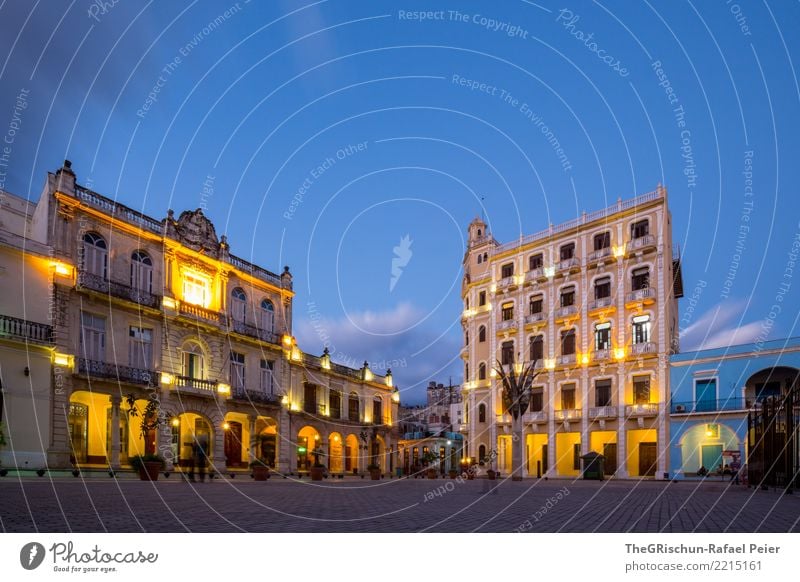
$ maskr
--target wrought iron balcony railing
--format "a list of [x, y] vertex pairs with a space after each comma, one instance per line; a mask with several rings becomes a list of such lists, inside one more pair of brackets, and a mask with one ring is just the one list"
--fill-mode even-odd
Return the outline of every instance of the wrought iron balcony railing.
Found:
[[4, 315], [0, 315], [0, 337], [6, 337], [14, 339], [31, 341], [36, 343], [49, 344], [53, 342], [53, 328], [49, 325], [32, 322], [26, 320]]
[[626, 296], [626, 302], [631, 303], [642, 301], [651, 301], [656, 299], [656, 289], [653, 287], [647, 287], [629, 292]]
[[580, 267], [580, 259], [576, 257], [572, 257], [572, 258], [560, 260], [558, 264], [558, 270], [561, 271], [573, 269], [576, 269]]
[[161, 296], [131, 286], [120, 282], [105, 279], [101, 276], [84, 270], [79, 270], [77, 283], [78, 287], [109, 295], [129, 301], [144, 306], [159, 309], [161, 302]]
[[566, 420], [576, 420], [581, 419], [582, 415], [582, 409], [563, 409], [554, 411], [554, 418], [561, 421]]
[[153, 387], [158, 385], [159, 380], [159, 376], [158, 372], [116, 364], [109, 362], [100, 361], [83, 358], [77, 358], [77, 371], [79, 375], [84, 375], [90, 378], [94, 378], [107, 379], [134, 384]]
[[589, 407], [589, 418], [595, 419], [610, 418], [616, 418], [618, 413], [617, 411], [617, 407], [613, 406], [598, 406], [594, 407]]
[[670, 412], [674, 414], [705, 413], [712, 412], [735, 411], [742, 411], [750, 408], [750, 403], [742, 397], [716, 400], [672, 402], [670, 406]]
[[639, 403], [641, 404], [626, 405], [626, 416], [654, 416], [658, 414], [658, 403]]
[[598, 250], [591, 251], [588, 255], [588, 261], [596, 261], [611, 256], [612, 252], [612, 247], [606, 247]]
[[655, 246], [656, 244], [656, 236], [652, 234], [648, 234], [643, 236], [636, 238], [628, 242], [626, 246], [626, 251], [631, 252], [637, 250]]
[[529, 314], [525, 316], [525, 324], [530, 324], [543, 321], [546, 319], [546, 314], [543, 312]]
[[250, 402], [254, 403], [272, 405], [279, 405], [281, 397], [278, 395], [271, 393], [264, 392], [260, 390], [254, 390], [242, 388], [232, 388], [231, 399], [236, 400]]
[[201, 391], [216, 393], [218, 389], [218, 381], [195, 378], [186, 376], [175, 376], [175, 386], [179, 388], [190, 388]]
[[601, 309], [613, 306], [615, 300], [611, 297], [604, 297], [589, 301], [588, 306], [588, 310], [591, 311], [598, 309]]
[[636, 343], [631, 345], [631, 351], [633, 355], [652, 354], [657, 353], [657, 344], [653, 342], [642, 342], [640, 343]]
[[229, 330], [244, 335], [258, 339], [265, 342], [276, 344], [280, 344], [280, 338], [278, 334], [270, 330], [262, 329], [257, 326], [229, 318]]

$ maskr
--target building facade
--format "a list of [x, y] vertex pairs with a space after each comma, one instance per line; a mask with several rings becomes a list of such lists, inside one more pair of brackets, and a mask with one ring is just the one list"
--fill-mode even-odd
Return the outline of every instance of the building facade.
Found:
[[[671, 358], [670, 449], [671, 473], [676, 480], [703, 477], [703, 472], [714, 475], [735, 461], [758, 473], [751, 482], [758, 483], [765, 479], [770, 485], [787, 485], [786, 475], [795, 475], [800, 466], [797, 397], [800, 368], [800, 337], [753, 344], [747, 344], [675, 354]], [[794, 400], [785, 405], [790, 413], [778, 421], [763, 416], [775, 417], [772, 411], [793, 396]]]
[[[210, 461], [217, 473], [247, 470], [250, 460], [261, 459], [282, 473], [305, 472], [315, 460], [324, 463], [331, 473], [361, 472], [371, 463], [388, 472], [395, 466], [397, 455], [393, 432], [399, 398], [390, 376], [373, 375], [367, 363], [359, 370], [333, 363], [327, 353], [317, 356], [302, 352], [292, 334], [292, 275], [287, 267], [278, 275], [232, 254], [225, 236], [218, 237], [213, 224], [200, 209], [156, 220], [77, 184], [69, 162], [50, 175], [36, 205], [7, 194], [2, 210], [2, 344], [3, 418], [11, 443], [3, 451], [3, 464], [11, 467], [86, 468], [124, 468], [132, 455], [158, 453], [167, 458], [168, 470], [179, 470], [191, 464], [192, 446], [199, 438], [208, 443]], [[33, 358], [27, 367], [20, 365], [25, 358]]]
[[682, 294], [679, 259], [673, 256], [670, 216], [666, 189], [660, 186], [656, 190], [590, 214], [505, 244], [496, 242], [482, 219], [473, 220], [468, 229], [468, 247], [464, 257], [463, 303], [464, 415], [461, 431], [465, 436], [467, 454], [474, 460], [485, 459], [502, 472], [511, 472], [511, 418], [503, 409], [496, 367], [534, 361], [538, 374], [533, 383], [531, 404], [523, 419], [524, 476], [575, 477], [580, 473], [580, 456], [593, 450], [605, 456], [605, 473], [622, 477], [663, 477], [667, 470], [668, 432], [666, 408], [669, 394], [669, 355], [678, 349], [677, 300]]

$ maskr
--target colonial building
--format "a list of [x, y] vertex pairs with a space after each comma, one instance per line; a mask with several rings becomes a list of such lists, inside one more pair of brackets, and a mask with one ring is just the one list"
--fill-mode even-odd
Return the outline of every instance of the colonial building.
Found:
[[502, 472], [511, 472], [511, 417], [504, 411], [495, 367], [534, 361], [539, 374], [534, 381], [530, 406], [523, 419], [525, 448], [524, 475], [574, 478], [580, 471], [580, 456], [592, 450], [605, 455], [605, 472], [620, 477], [663, 477], [667, 470], [669, 357], [678, 347], [677, 298], [682, 296], [679, 260], [673, 256], [670, 216], [666, 190], [659, 186], [656, 190], [528, 236], [501, 245], [492, 236], [485, 222], [477, 218], [469, 224], [462, 285], [465, 381], [462, 386], [465, 418], [462, 428], [470, 458], [487, 459]]
[[397, 453], [391, 430], [396, 420], [398, 395], [390, 377], [373, 374], [366, 363], [360, 370], [338, 365], [325, 353], [318, 357], [302, 352], [292, 334], [292, 276], [287, 266], [279, 275], [236, 256], [200, 209], [156, 220], [77, 184], [70, 163], [49, 175], [36, 205], [6, 194], [0, 217], [1, 302], [0, 353], [4, 401], [1, 414], [11, 441], [2, 454], [4, 466], [61, 468], [124, 467], [133, 454], [161, 453], [171, 469], [190, 465], [192, 444], [199, 438], [209, 443], [209, 456], [216, 472], [246, 470], [249, 461], [260, 458], [283, 473], [305, 472], [316, 459], [326, 465], [331, 473], [352, 473], [375, 463], [388, 472], [395, 466]]
[[796, 488], [800, 483], [795, 483], [800, 467], [800, 424], [798, 403], [800, 399], [800, 337], [759, 343], [728, 346], [673, 355], [671, 359], [671, 398], [670, 413], [671, 435], [671, 474], [677, 479], [703, 477], [704, 471], [713, 476], [735, 461], [747, 465], [751, 483]]

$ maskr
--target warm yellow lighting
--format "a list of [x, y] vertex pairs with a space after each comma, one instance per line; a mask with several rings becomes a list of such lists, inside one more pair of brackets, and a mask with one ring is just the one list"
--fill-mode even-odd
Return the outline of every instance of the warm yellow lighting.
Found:
[[224, 422], [223, 425], [223, 429], [225, 430], [229, 430], [230, 428], [230, 424], [228, 422]]
[[620, 258], [620, 257], [624, 256], [624, 247], [622, 246], [616, 246], [614, 247], [613, 248], [613, 254], [615, 258]]
[[334, 435], [333, 437], [333, 441], [335, 442], [339, 442], [339, 440], [340, 440], [338, 435]]
[[625, 348], [615, 348], [614, 351], [614, 355], [615, 359], [620, 360], [624, 359], [625, 357]]
[[177, 303], [175, 299], [170, 297], [164, 296], [162, 299], [162, 306], [163, 308], [172, 309], [176, 309], [177, 307]]
[[170, 385], [174, 383], [174, 377], [171, 373], [161, 372], [161, 383], [165, 385]]
[[282, 406], [283, 404], [285, 406], [289, 404], [289, 400], [287, 395], [283, 395], [282, 399], [281, 400]]
[[545, 267], [544, 269], [544, 273], [546, 277], [550, 278], [554, 277], [555, 273], [555, 267], [551, 266], [549, 267]]
[[515, 284], [520, 285], [524, 283], [524, 275], [516, 275], [515, 274], [514, 279]]
[[315, 441], [319, 441], [320, 439], [319, 433], [318, 435], [317, 433], [314, 437]]
[[300, 361], [302, 358], [302, 354], [301, 350], [297, 347], [295, 346], [292, 350], [291, 355], [291, 359], [295, 361]]
[[290, 406], [290, 410], [295, 411], [299, 411], [300, 409], [298, 404], [293, 402], [292, 402]]
[[194, 271], [186, 271], [183, 273], [182, 298], [185, 302], [205, 308], [209, 307], [211, 296], [211, 279], [204, 275]]
[[399, 403], [400, 401], [400, 397], [399, 392], [394, 392], [392, 395], [392, 401], [396, 403]]
[[173, 427], [178, 427], [180, 424], [180, 422], [178, 418], [173, 418], [171, 423]]
[[72, 267], [64, 263], [58, 262], [53, 262], [52, 266], [56, 275], [63, 276], [72, 276]]
[[287, 346], [287, 347], [292, 345], [293, 344], [293, 340], [292, 336], [288, 335], [283, 335], [282, 340], [283, 345]]
[[497, 371], [495, 369], [491, 369], [490, 372], [490, 377], [494, 378], [495, 377], [497, 376]]
[[[390, 369], [386, 372], [385, 379], [385, 384], [389, 387], [393, 387], [393, 376]], [[399, 395], [398, 398], [399, 400]]]
[[463, 313], [463, 317], [466, 318], [472, 317], [475, 313], [475, 310], [473, 309], [465, 309]]
[[713, 435], [713, 431], [709, 430], [706, 431], [706, 436], [708, 437], [712, 437]]
[[490, 292], [492, 293], [496, 293], [497, 285], [493, 283], [490, 287]]
[[364, 373], [364, 377], [365, 381], [371, 381], [375, 378], [373, 374], [369, 368], [365, 368]]
[[519, 375], [520, 374], [521, 374], [523, 368], [523, 364], [520, 362], [518, 362], [514, 364], [515, 369], [515, 373]]
[[230, 394], [231, 390], [231, 386], [225, 383], [218, 383], [217, 386], [217, 390], [219, 394]]
[[551, 359], [545, 359], [544, 362], [544, 367], [549, 370], [551, 370], [555, 369], [555, 359], [549, 358]]
[[330, 358], [328, 357], [325, 357], [321, 358], [321, 367], [326, 370], [330, 370], [331, 368]]
[[71, 368], [72, 366], [72, 356], [68, 354], [54, 353], [53, 361], [56, 366], [66, 367]]
[[588, 365], [590, 361], [590, 359], [589, 354], [582, 354], [581, 358], [580, 360], [582, 365]]

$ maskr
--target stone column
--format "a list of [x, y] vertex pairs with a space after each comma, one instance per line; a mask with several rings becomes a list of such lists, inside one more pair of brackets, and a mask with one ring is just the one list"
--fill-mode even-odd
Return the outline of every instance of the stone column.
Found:
[[292, 452], [293, 447], [291, 445], [292, 440], [291, 435], [291, 417], [286, 407], [282, 407], [279, 416], [279, 424], [277, 433], [276, 446], [277, 449], [276, 454], [278, 458], [278, 468], [279, 472], [286, 474], [293, 471], [296, 466], [292, 467], [292, 461], [296, 459]]
[[[117, 395], [110, 395], [111, 409], [111, 441], [110, 460], [111, 468], [116, 471], [120, 466], [120, 410], [121, 396]], [[157, 434], [158, 431], [153, 431]]]
[[260, 451], [256, 453], [257, 442], [256, 427], [257, 417], [253, 415], [248, 415], [248, 429], [249, 433], [248, 438], [248, 463], [259, 458], [260, 456]]

